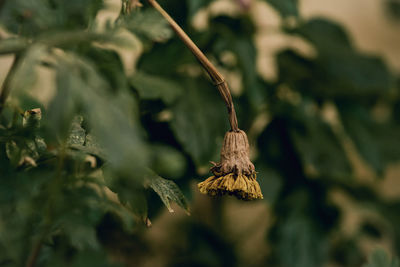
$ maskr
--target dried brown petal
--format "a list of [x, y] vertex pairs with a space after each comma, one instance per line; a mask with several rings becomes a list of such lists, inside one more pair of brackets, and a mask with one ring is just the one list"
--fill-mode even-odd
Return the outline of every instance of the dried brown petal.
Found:
[[256, 176], [255, 174], [251, 176], [241, 175], [236, 176], [235, 174], [231, 173], [224, 176], [217, 177], [213, 175], [204, 181], [198, 184], [199, 189], [201, 193], [210, 195], [211, 196], [233, 195], [240, 199], [247, 200], [262, 199], [263, 197], [259, 184], [256, 180]]

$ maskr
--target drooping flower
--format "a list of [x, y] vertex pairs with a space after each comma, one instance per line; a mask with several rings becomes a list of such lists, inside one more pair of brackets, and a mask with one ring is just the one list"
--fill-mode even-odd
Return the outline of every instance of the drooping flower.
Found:
[[241, 130], [235, 131], [231, 130], [225, 134], [224, 141], [221, 151], [220, 163], [213, 163], [214, 166], [211, 168], [212, 176], [197, 185], [201, 193], [211, 195], [209, 196], [233, 195], [240, 199], [247, 200], [262, 199], [263, 197], [260, 187], [256, 179], [256, 173], [255, 168], [249, 157], [249, 145], [247, 136], [245, 132]]
[[221, 153], [220, 163], [215, 163], [211, 170], [214, 175], [202, 182], [198, 184], [199, 192], [213, 196], [229, 194], [244, 200], [263, 199], [260, 187], [256, 179], [256, 172], [254, 167], [249, 158], [249, 145], [246, 133], [239, 129], [235, 110], [231, 94], [227, 83], [222, 75], [208, 59], [184, 31], [164, 9], [158, 4], [156, 0], [147, 0], [168, 22], [175, 32], [196, 57], [209, 75], [214, 84], [218, 90], [227, 107], [231, 130], [226, 133]]

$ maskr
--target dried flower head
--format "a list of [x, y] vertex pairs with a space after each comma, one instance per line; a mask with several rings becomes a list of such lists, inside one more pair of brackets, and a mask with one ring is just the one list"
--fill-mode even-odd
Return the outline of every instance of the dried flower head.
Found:
[[263, 197], [260, 187], [256, 179], [256, 173], [255, 168], [249, 157], [249, 146], [247, 136], [244, 131], [240, 130], [236, 131], [230, 131], [225, 134], [223, 146], [221, 150], [221, 156], [220, 163], [213, 163], [214, 165], [211, 169], [211, 173], [215, 174], [197, 185], [201, 193], [213, 196], [218, 196], [227, 194], [235, 196], [240, 199], [247, 200], [262, 199]]
[[222, 75], [201, 51], [191, 39], [166, 11], [158, 4], [156, 0], [147, 0], [168, 22], [174, 31], [197, 58], [214, 83], [226, 105], [228, 113], [231, 131], [227, 132], [224, 139], [224, 143], [221, 152], [221, 159], [220, 163], [215, 163], [211, 170], [214, 175], [210, 177], [198, 185], [200, 192], [211, 196], [229, 194], [244, 200], [263, 199], [260, 187], [256, 179], [256, 174], [255, 169], [249, 158], [249, 146], [246, 134], [238, 128], [238, 123], [232, 97], [227, 83]]

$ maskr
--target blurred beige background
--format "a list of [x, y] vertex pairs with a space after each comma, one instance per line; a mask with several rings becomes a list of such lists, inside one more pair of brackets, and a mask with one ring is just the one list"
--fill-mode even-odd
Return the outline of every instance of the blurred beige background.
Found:
[[[385, 59], [393, 71], [400, 72], [400, 21], [394, 22], [387, 14], [383, 0], [338, 0], [334, 1], [328, 0], [299, 0], [300, 6], [300, 12], [305, 19], [322, 16], [333, 20], [343, 25], [349, 33], [356, 47], [364, 52], [380, 55]], [[276, 30], [280, 23], [279, 17], [274, 10], [262, 1], [253, 1], [253, 5], [251, 11], [258, 19], [258, 23], [260, 30], [257, 40], [260, 56], [258, 64], [259, 69], [264, 77], [271, 79], [275, 78], [276, 74], [274, 67], [274, 55], [276, 51], [286, 47], [292, 47], [304, 53], [312, 53], [306, 43], [293, 37], [284, 36]]]
[[394, 70], [400, 72], [400, 21], [394, 24], [385, 11], [384, 0], [337, 0], [333, 1], [325, 0], [300, 0], [301, 6], [301, 12], [305, 17], [309, 17], [321, 15], [329, 17], [344, 24], [351, 34], [357, 47], [365, 52], [378, 53], [384, 57]]

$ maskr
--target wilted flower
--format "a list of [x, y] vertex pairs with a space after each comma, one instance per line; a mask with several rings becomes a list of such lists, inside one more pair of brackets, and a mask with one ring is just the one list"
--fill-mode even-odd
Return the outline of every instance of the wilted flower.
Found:
[[201, 193], [213, 196], [228, 194], [244, 200], [263, 199], [260, 187], [256, 179], [256, 174], [255, 169], [249, 158], [249, 146], [247, 136], [244, 131], [239, 130], [236, 114], [230, 91], [227, 83], [224, 78], [207, 58], [183, 30], [163, 8], [158, 4], [156, 0], [148, 0], [151, 5], [167, 20], [172, 28], [200, 62], [202, 66], [207, 72], [217, 88], [227, 107], [231, 131], [227, 132], [224, 139], [224, 143], [221, 152], [221, 156], [220, 163], [215, 163], [211, 170], [214, 175], [197, 185]]
[[211, 173], [215, 174], [197, 185], [201, 193], [213, 196], [218, 196], [227, 194], [235, 196], [240, 199], [247, 200], [262, 199], [263, 197], [260, 187], [256, 179], [256, 173], [255, 168], [249, 157], [249, 146], [247, 136], [244, 131], [240, 130], [236, 131], [230, 131], [225, 134], [223, 146], [221, 150], [221, 163], [213, 163], [214, 165], [211, 169]]

